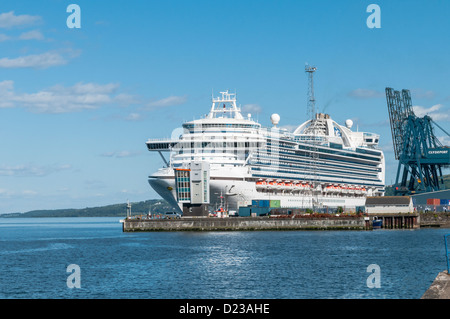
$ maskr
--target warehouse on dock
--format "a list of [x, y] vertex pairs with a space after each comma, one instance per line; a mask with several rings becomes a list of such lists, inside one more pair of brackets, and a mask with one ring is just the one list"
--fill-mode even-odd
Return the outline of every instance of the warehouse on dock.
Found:
[[414, 213], [413, 199], [409, 196], [377, 196], [375, 197], [367, 197], [365, 206], [366, 212], [370, 215], [386, 214], [409, 213]]

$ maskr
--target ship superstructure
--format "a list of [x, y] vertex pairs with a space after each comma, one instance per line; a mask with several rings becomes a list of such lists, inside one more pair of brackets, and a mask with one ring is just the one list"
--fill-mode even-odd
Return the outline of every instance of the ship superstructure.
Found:
[[292, 132], [279, 127], [280, 116], [276, 114], [271, 115], [272, 127], [263, 127], [249, 115], [243, 116], [239, 107], [237, 107], [235, 94], [223, 91], [220, 97], [212, 98], [210, 113], [203, 118], [187, 122], [182, 125], [182, 133], [170, 139], [150, 139], [146, 142], [148, 150], [159, 152], [166, 166], [149, 176], [149, 183], [159, 195], [188, 215], [204, 215], [208, 208], [217, 205], [223, 193], [228, 209], [232, 210], [251, 205], [253, 200], [278, 200], [281, 207], [304, 208], [314, 208], [327, 207], [333, 209], [340, 207], [347, 210], [355, 210], [359, 206], [364, 206], [366, 196], [380, 196], [384, 195], [385, 173], [384, 153], [378, 148], [379, 135], [373, 133], [352, 131], [352, 120], [347, 120], [343, 126], [332, 120], [328, 114], [317, 113], [313, 118], [300, 125]]

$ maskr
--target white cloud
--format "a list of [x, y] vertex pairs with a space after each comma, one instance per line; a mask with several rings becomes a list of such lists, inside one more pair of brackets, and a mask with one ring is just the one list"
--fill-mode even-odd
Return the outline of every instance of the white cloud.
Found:
[[137, 113], [130, 113], [129, 115], [125, 117], [125, 120], [130, 121], [137, 121], [142, 119], [142, 118], [141, 114]]
[[413, 98], [426, 99], [431, 99], [435, 97], [436, 95], [436, 93], [435, 92], [430, 90], [416, 89], [411, 89], [411, 96], [412, 94]]
[[38, 192], [37, 192], [33, 190], [23, 190], [22, 193], [22, 195], [29, 196], [33, 196], [38, 195]]
[[0, 196], [8, 196], [12, 194], [12, 192], [6, 189], [2, 188], [0, 188]]
[[132, 151], [124, 150], [126, 151], [122, 151], [106, 152], [101, 154], [101, 156], [106, 157], [123, 158], [128, 157], [132, 157], [141, 155], [143, 153], [140, 151]]
[[353, 90], [347, 94], [351, 97], [353, 97], [362, 99], [377, 98], [383, 97], [385, 96], [384, 93], [374, 90], [358, 88], [358, 89]]
[[52, 173], [64, 170], [70, 169], [72, 167], [68, 164], [60, 165], [54, 165], [42, 166], [30, 164], [23, 164], [21, 165], [12, 165], [14, 166], [2, 165], [0, 167], [0, 176], [32, 177], [46, 176]]
[[38, 30], [33, 30], [26, 32], [22, 33], [19, 37], [20, 40], [43, 40], [44, 38], [43, 34]]
[[158, 100], [148, 103], [148, 106], [151, 108], [149, 109], [162, 108], [177, 105], [184, 104], [187, 100], [187, 96], [169, 96], [169, 97]]
[[23, 199], [24, 196], [28, 197], [32, 197], [37, 196], [40, 194], [36, 191], [27, 189], [26, 190], [18, 191], [9, 190], [1, 188], [0, 189], [0, 198], [5, 198], [10, 199], [14, 197], [20, 199], [18, 200]]
[[93, 189], [97, 190], [107, 188], [107, 186], [104, 181], [99, 180], [95, 179], [84, 180], [85, 187], [88, 189]]
[[61, 86], [55, 86], [53, 90], [60, 92], [71, 92], [75, 94], [81, 95], [90, 94], [110, 94], [116, 92], [120, 85], [116, 83], [110, 83], [105, 85], [94, 83], [82, 83], [80, 82], [69, 88], [65, 88]]
[[29, 68], [44, 69], [52, 66], [63, 65], [68, 62], [67, 57], [65, 57], [59, 53], [55, 52], [45, 52], [47, 53], [38, 54], [23, 56], [15, 58], [9, 58], [5, 57], [0, 59], [0, 68]]
[[15, 15], [13, 10], [9, 12], [0, 14], [0, 28], [10, 28], [28, 25], [33, 25], [41, 21], [43, 19], [39, 16], [34, 16], [23, 14], [25, 15]]
[[14, 103], [11, 99], [13, 98], [14, 94], [12, 91], [13, 90], [14, 82], [10, 80], [0, 81], [0, 108], [14, 107]]
[[256, 104], [247, 104], [242, 107], [242, 112], [249, 113], [261, 113], [262, 109], [260, 105]]
[[78, 83], [70, 87], [66, 87], [58, 85], [33, 93], [17, 93], [14, 89], [14, 82], [9, 80], [0, 82], [0, 108], [13, 107], [24, 107], [33, 112], [40, 113], [66, 113], [98, 108], [106, 104], [123, 103], [123, 96], [116, 94], [119, 88], [119, 84], [113, 83], [106, 84], [88, 83]]
[[130, 104], [135, 104], [140, 103], [139, 99], [136, 98], [136, 96], [130, 94], [124, 93], [120, 93], [115, 96], [115, 101], [120, 104], [126, 106]]
[[379, 146], [382, 151], [386, 153], [393, 153], [393, 145], [391, 144], [383, 144]]
[[10, 37], [4, 34], [0, 34], [0, 42], [6, 41], [10, 39]]
[[[120, 93], [120, 84], [116, 83], [101, 84], [95, 83], [86, 83], [80, 82], [68, 87], [61, 85], [57, 85], [34, 92], [29, 93], [25, 92], [20, 92], [15, 89], [14, 81], [10, 80], [0, 81], [0, 108], [8, 108], [21, 107], [35, 113], [53, 113], [51, 114], [76, 112], [97, 109], [105, 105], [126, 106], [143, 103], [139, 97], [126, 93]], [[188, 99], [185, 97], [176, 97], [172, 96], [152, 103], [153, 107], [144, 108], [141, 110], [152, 110], [182, 103]], [[117, 117], [129, 121], [137, 121], [143, 119], [143, 115], [133, 109], [128, 115]]]
[[287, 125], [282, 125], [278, 127], [281, 129], [285, 129], [290, 132], [293, 132], [298, 126], [299, 125], [285, 124]]
[[437, 137], [438, 140], [444, 145], [450, 146], [450, 137], [446, 135], [444, 136]]
[[434, 121], [438, 121], [447, 120], [449, 119], [449, 115], [447, 110], [443, 110], [443, 105], [441, 104], [437, 104], [427, 108], [420, 106], [412, 106], [415, 115], [419, 117], [422, 117], [426, 115], [430, 116]]

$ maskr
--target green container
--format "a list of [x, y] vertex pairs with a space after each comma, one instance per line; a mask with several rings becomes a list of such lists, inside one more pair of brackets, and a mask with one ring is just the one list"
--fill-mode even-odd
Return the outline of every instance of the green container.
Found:
[[281, 207], [280, 202], [280, 200], [270, 200], [270, 208], [279, 208]]

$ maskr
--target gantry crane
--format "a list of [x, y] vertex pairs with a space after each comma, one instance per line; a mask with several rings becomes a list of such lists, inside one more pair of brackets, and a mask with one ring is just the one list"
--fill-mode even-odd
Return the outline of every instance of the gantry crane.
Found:
[[442, 130], [446, 135], [450, 135], [427, 115], [423, 117], [417, 117], [413, 112], [410, 91], [405, 89], [400, 92], [388, 87], [386, 93], [395, 157], [399, 161], [395, 184], [395, 195], [407, 195], [426, 192], [431, 192], [445, 189], [442, 172], [443, 167], [449, 167], [450, 163], [450, 150], [449, 146], [444, 146], [437, 138], [434, 133], [434, 125]]

